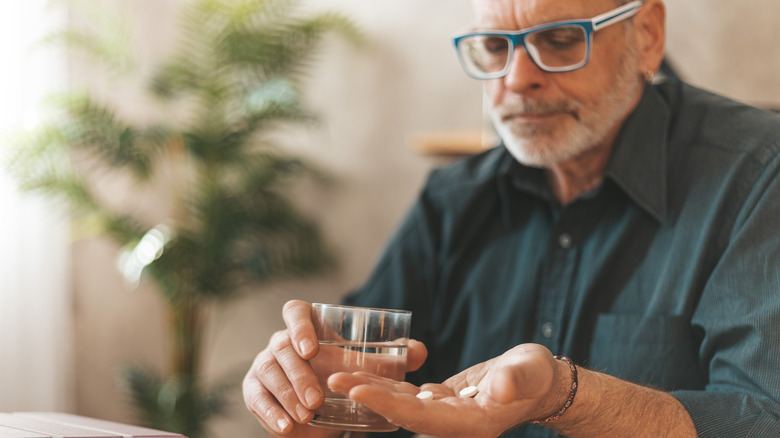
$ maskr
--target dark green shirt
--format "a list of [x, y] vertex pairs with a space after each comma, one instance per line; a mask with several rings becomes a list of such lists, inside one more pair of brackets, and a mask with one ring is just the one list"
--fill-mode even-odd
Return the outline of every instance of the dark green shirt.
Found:
[[[541, 170], [520, 165], [501, 147], [432, 172], [421, 195], [389, 244], [368, 283], [348, 299], [348, 303], [413, 310], [413, 336], [428, 345], [429, 359], [421, 370], [408, 376], [414, 383], [439, 382], [473, 364], [495, 357], [519, 343], [534, 342], [571, 357], [578, 365], [669, 391], [689, 410], [701, 437], [780, 436], [780, 137], [780, 117], [676, 82], [646, 87], [641, 101], [620, 132], [602, 185], [563, 208], [555, 199]], [[535, 426], [521, 426], [504, 436], [550, 436], [549, 432]]]

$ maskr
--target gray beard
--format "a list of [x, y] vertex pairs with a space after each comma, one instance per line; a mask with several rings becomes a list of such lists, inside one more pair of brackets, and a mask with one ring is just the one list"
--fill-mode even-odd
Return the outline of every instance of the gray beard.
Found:
[[[596, 102], [586, 103], [570, 100], [550, 102], [523, 97], [490, 109], [490, 116], [497, 133], [512, 156], [519, 162], [527, 166], [544, 168], [577, 158], [602, 143], [613, 126], [627, 114], [637, 91], [642, 84], [640, 76], [633, 73], [634, 65], [631, 61], [632, 53], [627, 53], [622, 69], [610, 91]], [[505, 115], [518, 113], [542, 115], [552, 113], [566, 113], [573, 118], [574, 126], [569, 123], [562, 127], [558, 124], [525, 124], [502, 121]]]

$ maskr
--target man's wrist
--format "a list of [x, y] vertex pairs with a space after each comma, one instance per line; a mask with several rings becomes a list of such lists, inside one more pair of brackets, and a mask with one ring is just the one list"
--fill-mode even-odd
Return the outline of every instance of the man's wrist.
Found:
[[599, 431], [598, 425], [601, 421], [600, 416], [605, 413], [606, 407], [602, 405], [607, 396], [605, 384], [602, 380], [603, 375], [598, 372], [594, 372], [582, 367], [578, 367], [578, 390], [576, 400], [566, 412], [566, 415], [561, 416], [558, 420], [547, 423], [546, 425], [564, 436], [576, 435], [577, 432], [595, 427]]
[[557, 359], [560, 356], [553, 356], [551, 362], [553, 369], [552, 381], [546, 396], [540, 402], [532, 417], [526, 421], [533, 424], [547, 423], [553, 421], [550, 418], [556, 415], [567, 402], [569, 398], [572, 381], [572, 374], [569, 365], [564, 361]]
[[[541, 419], [531, 421], [532, 424], [545, 424], [558, 419], [571, 407], [574, 402], [578, 389], [578, 371], [576, 366], [570, 358], [559, 354], [555, 359], [565, 364], [569, 373], [562, 373], [560, 369], [560, 364], [557, 364], [554, 382], [560, 382], [561, 380], [568, 382], [567, 391], [564, 392], [566, 398], [562, 403], [558, 404], [559, 408], [553, 413]], [[554, 390], [560, 392], [558, 388], [561, 383], [553, 385]]]

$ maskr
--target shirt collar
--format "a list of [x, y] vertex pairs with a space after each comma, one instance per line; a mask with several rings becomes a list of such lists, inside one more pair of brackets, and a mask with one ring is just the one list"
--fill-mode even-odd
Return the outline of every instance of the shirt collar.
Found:
[[[646, 85], [640, 102], [627, 119], [618, 136], [605, 172], [605, 177], [611, 179], [632, 200], [660, 223], [665, 224], [667, 215], [667, 134], [670, 116], [670, 109], [652, 85]], [[553, 196], [548, 186], [542, 170], [521, 165], [504, 149], [503, 162], [499, 165], [498, 178], [502, 179], [507, 177], [516, 188], [535, 195], [550, 202], [554, 202]], [[505, 222], [510, 224], [511, 208], [503, 208], [503, 214]], [[503, 184], [499, 183], [500, 196], [506, 201], [509, 199]], [[506, 202], [501, 203], [506, 207], [510, 205]]]
[[626, 121], [618, 137], [604, 175], [611, 179], [637, 204], [662, 224], [666, 223], [668, 203], [667, 181], [668, 161], [667, 141], [670, 118], [670, 108], [652, 85], [646, 85], [640, 103]]

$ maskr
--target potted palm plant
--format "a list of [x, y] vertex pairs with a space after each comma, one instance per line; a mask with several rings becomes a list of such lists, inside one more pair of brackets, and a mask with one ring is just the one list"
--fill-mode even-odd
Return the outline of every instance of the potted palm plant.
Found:
[[[331, 12], [300, 14], [297, 0], [193, 0], [183, 6], [179, 30], [180, 44], [143, 82], [142, 92], [163, 109], [153, 123], [141, 124], [125, 119], [119, 109], [87, 92], [71, 92], [52, 99], [52, 113], [47, 122], [19, 137], [8, 164], [21, 187], [66, 201], [76, 220], [94, 226], [122, 246], [120, 265], [123, 275], [131, 284], [144, 276], [153, 280], [166, 304], [171, 344], [169, 372], [163, 376], [141, 367], [129, 368], [123, 377], [144, 424], [197, 438], [205, 435], [207, 420], [224, 409], [223, 386], [204, 387], [199, 366], [209, 306], [235, 298], [242, 291], [260, 291], [263, 284], [283, 276], [314, 274], [334, 265], [334, 258], [314, 221], [295, 206], [289, 189], [306, 175], [322, 176], [310, 163], [285, 151], [278, 143], [278, 128], [312, 120], [301, 101], [301, 83], [325, 35], [335, 33], [357, 42], [360, 32], [344, 15]], [[165, 192], [166, 220], [153, 224], [132, 209], [124, 210], [98, 195], [91, 180], [95, 174], [131, 176], [135, 184], [153, 189], [136, 191], [143, 197]], [[126, 69], [127, 52], [104, 34], [73, 28], [54, 35], [53, 40], [67, 42], [70, 48], [84, 49], [98, 61]], [[137, 76], [110, 77], [119, 82], [138, 83]]]

